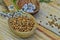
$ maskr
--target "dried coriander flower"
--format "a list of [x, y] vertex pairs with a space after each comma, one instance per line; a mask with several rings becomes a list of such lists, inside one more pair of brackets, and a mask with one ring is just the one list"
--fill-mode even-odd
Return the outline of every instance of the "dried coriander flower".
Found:
[[36, 8], [34, 4], [30, 3], [26, 4], [22, 7], [23, 12], [24, 11], [29, 12], [31, 13], [34, 12], [34, 11]]
[[24, 11], [33, 15], [37, 13], [40, 9], [40, 4], [38, 0], [17, 0], [17, 2], [16, 3], [20, 10], [21, 9]]

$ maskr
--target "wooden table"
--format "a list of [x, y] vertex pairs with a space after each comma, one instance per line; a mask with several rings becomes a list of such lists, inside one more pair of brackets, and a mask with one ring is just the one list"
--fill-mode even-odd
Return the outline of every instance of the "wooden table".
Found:
[[[35, 34], [33, 34], [35, 35], [27, 39], [23, 39], [26, 40], [60, 40], [60, 36], [57, 35], [49, 30], [48, 30], [41, 25], [38, 25], [37, 23], [37, 29]], [[8, 39], [13, 40], [24, 40], [22, 39], [14, 34], [13, 34], [9, 28], [8, 24], [8, 20], [6, 18], [0, 17], [0, 39], [3, 40], [10, 40]]]

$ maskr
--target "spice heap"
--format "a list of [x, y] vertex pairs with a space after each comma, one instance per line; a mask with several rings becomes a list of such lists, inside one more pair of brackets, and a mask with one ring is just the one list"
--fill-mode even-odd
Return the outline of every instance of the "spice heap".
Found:
[[10, 18], [9, 21], [10, 26], [15, 30], [17, 31], [24, 32], [28, 32], [32, 30], [35, 24], [33, 19], [31, 17], [30, 19], [26, 17], [21, 16], [23, 17], [20, 16], [18, 17]]

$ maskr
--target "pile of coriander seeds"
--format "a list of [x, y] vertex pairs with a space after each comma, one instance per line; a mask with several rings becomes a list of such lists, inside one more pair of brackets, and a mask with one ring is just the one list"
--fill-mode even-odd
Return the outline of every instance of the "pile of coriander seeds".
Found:
[[9, 24], [14, 30], [22, 32], [28, 32], [32, 30], [35, 24], [34, 20], [32, 18], [28, 18], [25, 16], [17, 16], [19, 17], [14, 17], [9, 19]]

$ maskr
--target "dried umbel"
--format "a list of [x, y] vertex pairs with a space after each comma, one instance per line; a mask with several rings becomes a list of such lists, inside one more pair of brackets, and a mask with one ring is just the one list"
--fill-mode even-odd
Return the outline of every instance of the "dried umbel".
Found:
[[32, 18], [28, 19], [30, 18], [25, 17], [21, 16], [23, 17], [20, 16], [18, 17], [10, 18], [9, 21], [10, 26], [15, 30], [17, 31], [24, 32], [28, 32], [32, 30], [35, 24]]
[[31, 13], [35, 11], [34, 10], [36, 9], [36, 6], [34, 4], [30, 3], [26, 4], [22, 7], [22, 9], [23, 11]]
[[[33, 14], [37, 13], [39, 10], [40, 6], [39, 5], [39, 1], [37, 0], [17, 0], [17, 4], [20, 9], [23, 9], [23, 6], [24, 8], [24, 10], [23, 11]], [[25, 8], [24, 6], [25, 5]], [[36, 9], [33, 9], [34, 8]], [[30, 9], [30, 10], [29, 11], [29, 9]]]

